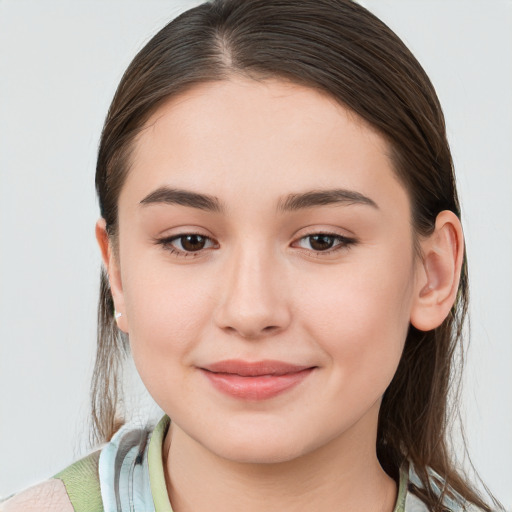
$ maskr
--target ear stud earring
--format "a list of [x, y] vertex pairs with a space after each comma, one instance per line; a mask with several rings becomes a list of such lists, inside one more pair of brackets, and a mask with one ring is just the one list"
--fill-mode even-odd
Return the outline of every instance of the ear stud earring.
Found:
[[122, 315], [122, 313], [115, 311], [115, 314], [114, 315], [116, 320], [120, 318]]

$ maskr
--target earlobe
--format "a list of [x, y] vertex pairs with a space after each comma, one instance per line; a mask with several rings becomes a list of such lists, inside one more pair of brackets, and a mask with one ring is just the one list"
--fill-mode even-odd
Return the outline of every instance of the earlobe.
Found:
[[424, 331], [432, 330], [440, 325], [448, 315], [456, 299], [464, 253], [464, 242], [461, 224], [457, 216], [452, 211], [443, 211], [437, 215], [434, 232], [427, 238], [421, 241], [422, 258], [418, 265], [415, 287], [415, 292], [411, 314], [411, 324], [418, 329]]
[[102, 260], [108, 276], [111, 292], [114, 302], [116, 315], [115, 319], [119, 328], [127, 333], [126, 318], [124, 304], [124, 298], [120, 270], [119, 265], [112, 246], [112, 242], [106, 230], [106, 221], [101, 217], [97, 222], [95, 228], [96, 238], [100, 249]]

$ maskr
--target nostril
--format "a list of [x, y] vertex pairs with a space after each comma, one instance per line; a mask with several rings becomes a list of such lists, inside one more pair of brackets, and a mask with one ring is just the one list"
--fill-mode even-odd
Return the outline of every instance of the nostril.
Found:
[[269, 325], [262, 328], [257, 329], [253, 329], [233, 326], [226, 326], [226, 330], [234, 334], [236, 333], [243, 338], [249, 340], [255, 340], [260, 339], [279, 332], [282, 328], [278, 326], [273, 325]]

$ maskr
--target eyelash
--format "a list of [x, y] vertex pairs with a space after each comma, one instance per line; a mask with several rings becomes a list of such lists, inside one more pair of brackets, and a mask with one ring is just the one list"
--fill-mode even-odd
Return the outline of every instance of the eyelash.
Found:
[[[196, 251], [183, 251], [175, 248], [172, 244], [175, 240], [181, 239], [187, 236], [199, 236], [207, 240], [212, 241], [211, 238], [199, 233], [190, 232], [156, 240], [156, 244], [160, 245], [167, 251], [174, 256], [183, 258], [187, 258], [200, 256], [205, 249], [201, 249]], [[329, 255], [345, 249], [346, 250], [357, 243], [356, 239], [329, 232], [320, 231], [308, 234], [300, 238], [299, 241], [320, 235], [336, 239], [340, 242], [340, 243], [332, 248], [322, 251], [318, 251], [306, 249], [309, 253], [310, 250], [316, 257], [321, 257], [325, 255]]]
[[206, 236], [199, 233], [190, 232], [188, 233], [184, 233], [170, 237], [161, 239], [155, 242], [160, 245], [167, 251], [173, 255], [177, 257], [196, 257], [198, 256], [205, 250], [203, 249], [196, 251], [184, 251], [177, 249], [170, 244], [176, 240], [178, 240], [187, 236], [199, 236], [207, 240], [212, 240], [211, 238]]

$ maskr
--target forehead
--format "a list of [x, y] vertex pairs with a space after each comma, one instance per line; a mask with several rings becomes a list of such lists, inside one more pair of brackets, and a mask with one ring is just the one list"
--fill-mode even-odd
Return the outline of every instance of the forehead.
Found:
[[[322, 141], [325, 145], [332, 141], [341, 148], [351, 145], [356, 141], [365, 145], [376, 145], [382, 152], [387, 152], [387, 146], [383, 138], [368, 123], [355, 113], [342, 105], [325, 92], [287, 81], [271, 79], [257, 81], [247, 78], [233, 77], [227, 80], [199, 84], [166, 101], [148, 120], [136, 141], [136, 153], [141, 155], [144, 147], [155, 146], [162, 142], [167, 143], [169, 135], [181, 136], [181, 142], [187, 141], [210, 145], [213, 138], [219, 151], [242, 140], [248, 151], [253, 147], [264, 147], [269, 150], [277, 146], [307, 138], [312, 146]], [[250, 135], [260, 135], [256, 139]]]
[[165, 102], [151, 117], [135, 141], [131, 169], [121, 197], [134, 190], [140, 199], [159, 186], [168, 185], [205, 191], [233, 200], [237, 197], [247, 199], [266, 198], [270, 201], [273, 194], [334, 186], [355, 189], [366, 195], [383, 192], [391, 186], [402, 188], [397, 180], [388, 156], [389, 148], [384, 139], [362, 119], [326, 94], [304, 86], [274, 79], [261, 81], [234, 77], [230, 80], [200, 84]]

